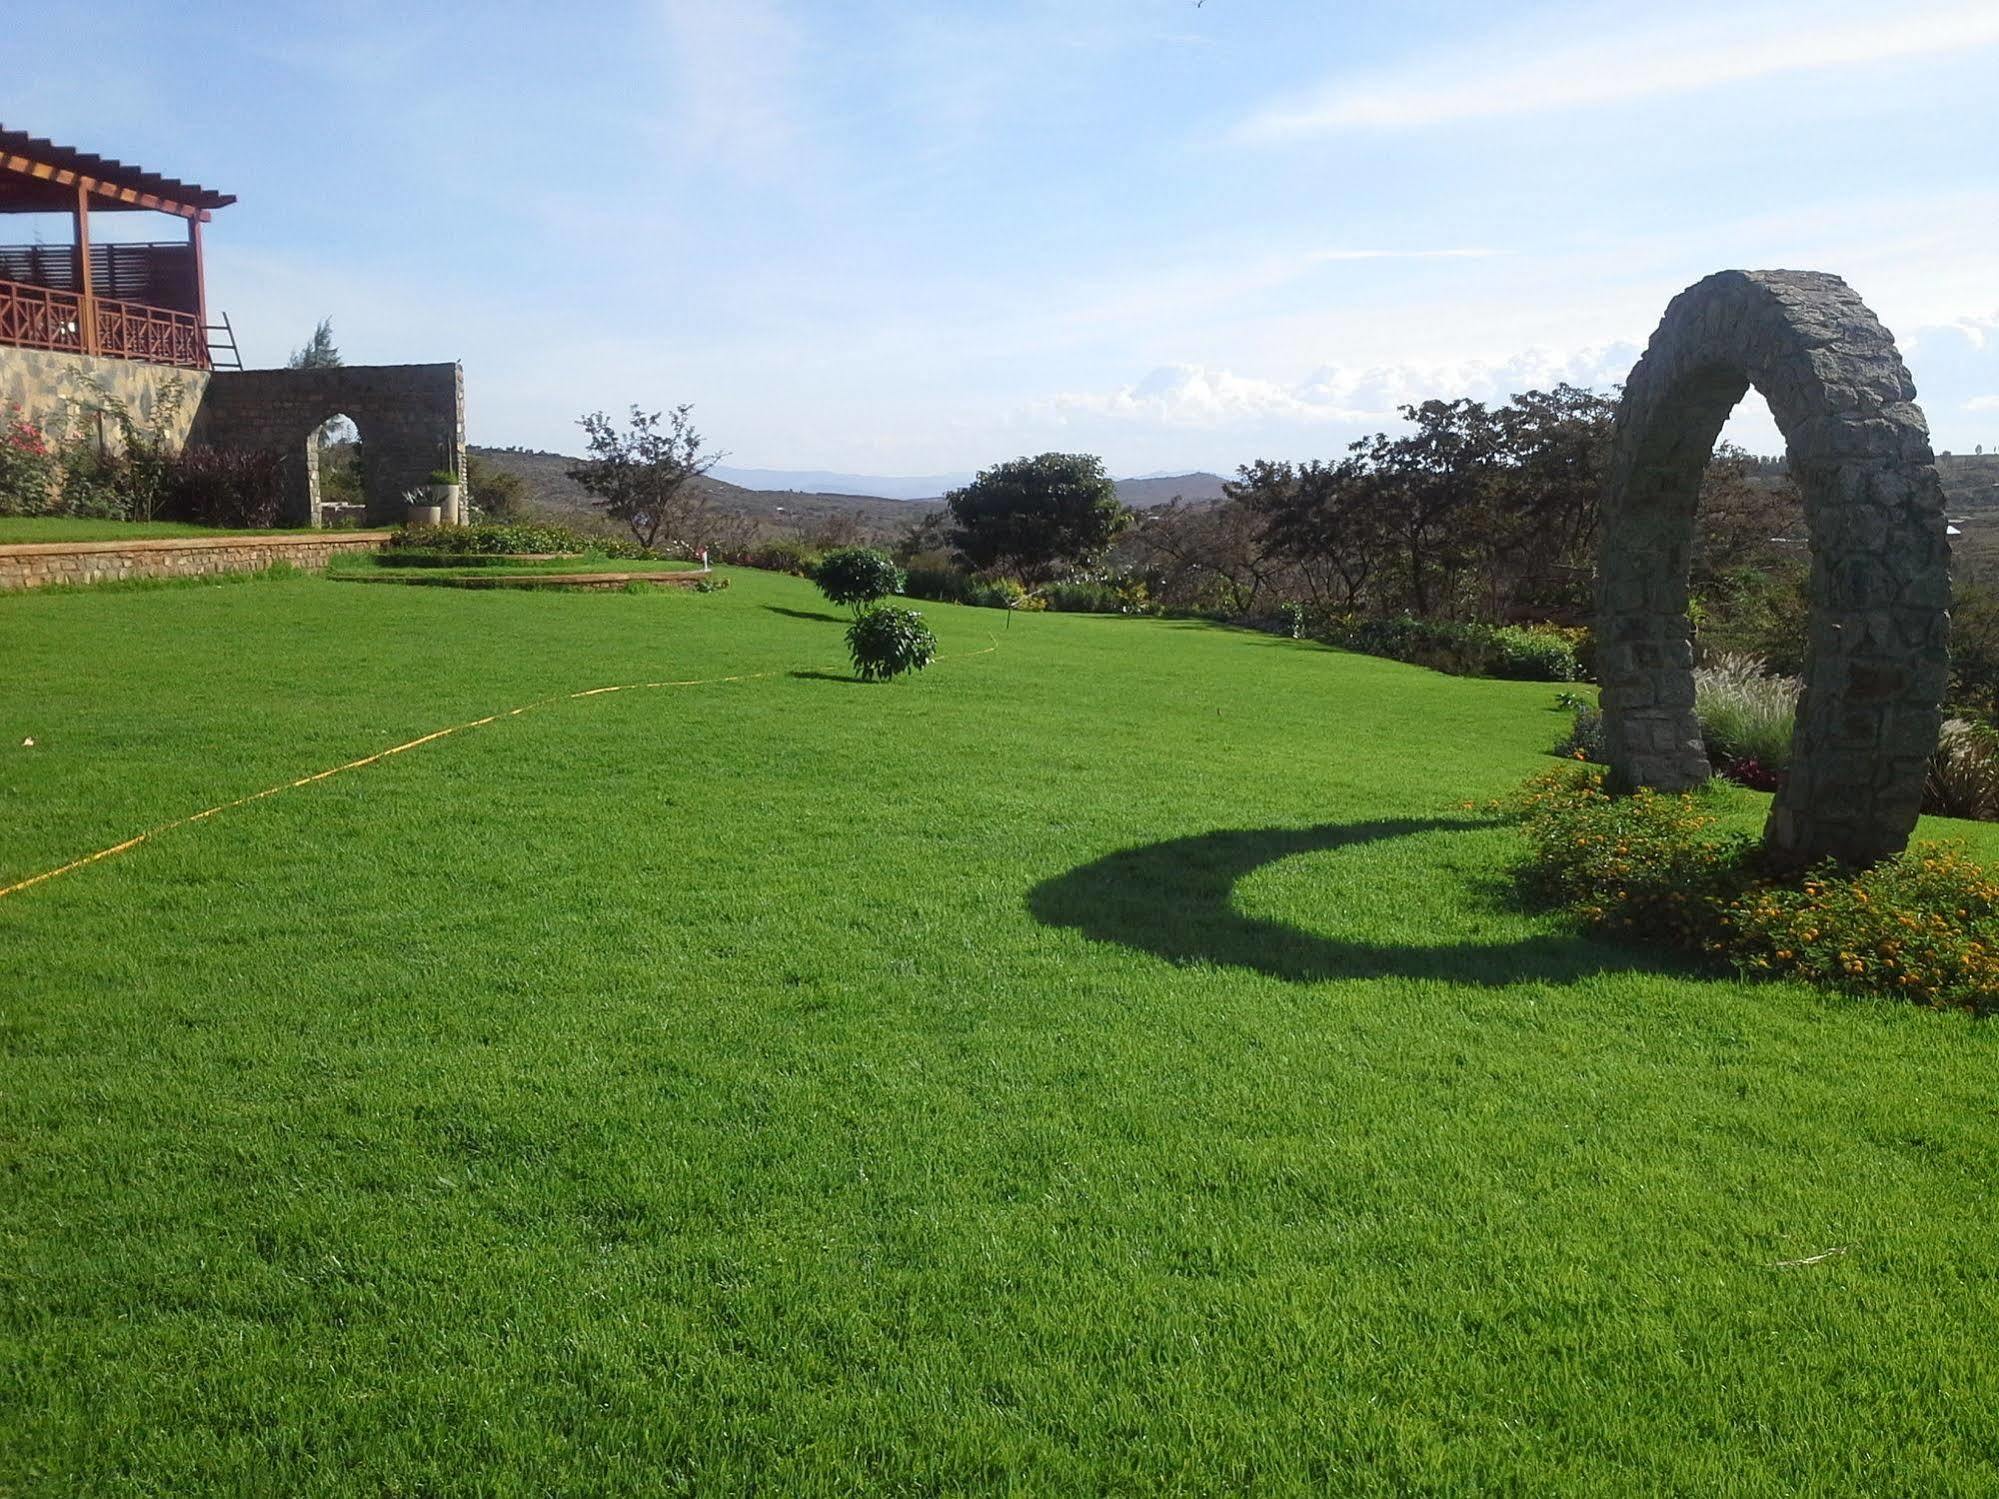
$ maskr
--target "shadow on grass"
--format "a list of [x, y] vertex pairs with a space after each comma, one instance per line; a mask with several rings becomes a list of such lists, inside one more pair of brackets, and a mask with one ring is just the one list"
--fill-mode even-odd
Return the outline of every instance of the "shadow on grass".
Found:
[[860, 677], [819, 670], [795, 670], [786, 674], [791, 678], [801, 680], [830, 682], [851, 685], [866, 685]]
[[[1525, 981], [1566, 982], [1609, 971], [1680, 971], [1682, 965], [1564, 935], [1547, 935], [1500, 943], [1380, 944], [1331, 936], [1240, 913], [1231, 900], [1235, 885], [1260, 867], [1284, 858], [1429, 833], [1488, 831], [1490, 821], [1431, 817], [1309, 827], [1221, 831], [1170, 840], [1113, 854], [1044, 882], [1028, 893], [1028, 910], [1042, 924], [1075, 929], [1090, 939], [1137, 949], [1179, 964], [1207, 963], [1245, 968], [1289, 982], [1308, 983], [1337, 979], [1412, 978], [1489, 986]], [[1504, 901], [1502, 890], [1473, 891], [1472, 899]]]
[[769, 604], [760, 606], [768, 612], [794, 619], [818, 622], [843, 623], [847, 622], [843, 617], [823, 612], [802, 610]]

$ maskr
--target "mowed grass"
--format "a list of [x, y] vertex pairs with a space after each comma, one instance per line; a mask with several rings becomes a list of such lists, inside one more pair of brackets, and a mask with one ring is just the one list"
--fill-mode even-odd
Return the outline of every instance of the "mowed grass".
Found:
[[[927, 608], [944, 658], [916, 680], [870, 687], [846, 680], [839, 616], [796, 579], [738, 572], [725, 594], [524, 595], [292, 583], [0, 600], [0, 885], [205, 807], [515, 705], [546, 705], [206, 820], [0, 901], [0, 1493], [479, 1493], [1988, 1492], [1999, 1486], [1999, 1103], [1990, 1025], [1709, 975], [1574, 937], [1508, 900], [1515, 835], [1459, 809], [1538, 770], [1561, 723], [1548, 686], [1476, 682], [1201, 624]], [[584, 687], [685, 679], [711, 683], [563, 699]]]
[[291, 534], [282, 530], [240, 531], [175, 522], [141, 522], [63, 517], [0, 516], [0, 544], [155, 540], [164, 538], [219, 537], [246, 535]]

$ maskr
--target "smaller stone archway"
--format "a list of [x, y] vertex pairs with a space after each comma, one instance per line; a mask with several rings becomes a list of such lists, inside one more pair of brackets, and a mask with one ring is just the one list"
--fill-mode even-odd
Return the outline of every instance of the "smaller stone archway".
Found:
[[209, 380], [192, 439], [215, 446], [279, 451], [286, 456], [282, 518], [288, 525], [319, 525], [315, 434], [327, 420], [343, 414], [355, 423], [364, 446], [365, 521], [371, 525], [397, 524], [404, 518], [404, 493], [424, 487], [435, 470], [464, 473], [464, 413], [462, 368], [455, 363], [216, 372]]
[[1622, 788], [1688, 789], [1710, 775], [1694, 710], [1688, 581], [1701, 476], [1728, 414], [1752, 384], [1764, 396], [1786, 440], [1791, 470], [1803, 489], [1811, 549], [1812, 616], [1789, 775], [1777, 794], [1765, 833], [1766, 850], [1781, 862], [1800, 864], [1830, 856], [1852, 864], [1868, 864], [1903, 849], [1919, 815], [1926, 764], [1936, 745], [1948, 672], [1949, 557], [1941, 486], [1911, 378], [1886, 328], [1839, 277], [1810, 271], [1726, 271], [1709, 277], [1676, 296], [1626, 384], [1619, 411], [1598, 578], [1598, 667], [1612, 780]]

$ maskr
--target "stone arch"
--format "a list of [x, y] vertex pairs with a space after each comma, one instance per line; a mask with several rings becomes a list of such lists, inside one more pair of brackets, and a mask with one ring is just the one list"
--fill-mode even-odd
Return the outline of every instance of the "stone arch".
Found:
[[1611, 776], [1616, 786], [1681, 790], [1706, 781], [1709, 771], [1693, 709], [1693, 650], [1686, 605], [1700, 479], [1723, 423], [1751, 384], [1764, 396], [1786, 440], [1791, 469], [1803, 491], [1811, 546], [1811, 623], [1789, 777], [1778, 792], [1765, 831], [1765, 848], [1780, 861], [1799, 864], [1828, 856], [1863, 865], [1902, 850], [1918, 817], [1926, 763], [1937, 742], [1946, 683], [1949, 586], [1943, 496], [1911, 378], [1889, 333], [1840, 277], [1813, 271], [1727, 271], [1708, 277], [1675, 297], [1625, 387], [1619, 410], [1598, 577], [1598, 665]]
[[[320, 435], [326, 423], [322, 421], [310, 428], [304, 438], [284, 451], [284, 513], [310, 518], [305, 522], [315, 527], [336, 523], [325, 515], [325, 507], [332, 501], [321, 481], [323, 464]], [[367, 433], [358, 419], [343, 411], [332, 414], [327, 420], [343, 419], [352, 426], [359, 446], [360, 477], [365, 510], [376, 509], [375, 485], [371, 480]]]
[[364, 444], [367, 524], [394, 524], [403, 518], [402, 494], [424, 486], [436, 469], [464, 473], [463, 373], [456, 363], [215, 372], [209, 383], [197, 423], [197, 438], [213, 445], [275, 449], [286, 455], [284, 517], [291, 525], [317, 525], [315, 462], [308, 462], [314, 432], [331, 417], [343, 414], [355, 423]]

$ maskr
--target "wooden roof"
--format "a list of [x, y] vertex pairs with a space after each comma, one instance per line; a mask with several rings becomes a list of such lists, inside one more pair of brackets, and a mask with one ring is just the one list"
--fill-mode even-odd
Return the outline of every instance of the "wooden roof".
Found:
[[0, 213], [66, 212], [74, 207], [76, 186], [80, 181], [89, 193], [91, 211], [150, 210], [203, 220], [210, 218], [210, 210], [235, 203], [235, 197], [112, 159], [105, 158], [0, 126]]

